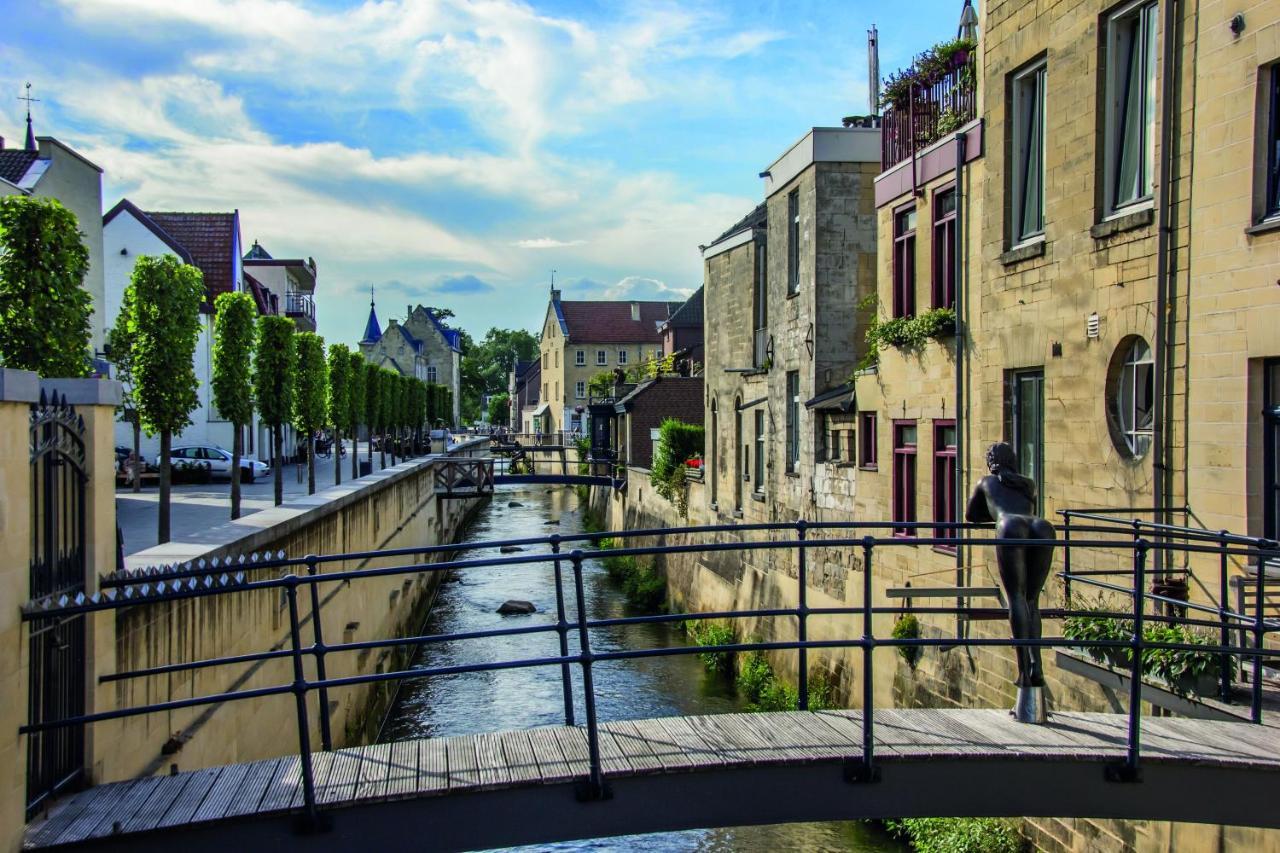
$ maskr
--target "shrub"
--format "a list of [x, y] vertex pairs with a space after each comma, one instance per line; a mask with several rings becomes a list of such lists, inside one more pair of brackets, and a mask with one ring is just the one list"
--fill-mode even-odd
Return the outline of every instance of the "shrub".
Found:
[[[914, 614], [905, 614], [896, 621], [892, 629], [892, 638], [897, 639], [918, 639], [921, 635], [920, 622]], [[923, 652], [923, 648], [918, 646], [897, 646], [897, 652], [906, 662], [913, 672]]]
[[[698, 646], [718, 646], [734, 644], [736, 638], [735, 633], [729, 625], [691, 621], [686, 624], [686, 631]], [[734, 652], [705, 652], [698, 655], [707, 671], [724, 675], [732, 672]]]
[[887, 345], [904, 350], [918, 350], [929, 340], [955, 333], [956, 315], [953, 308], [935, 308], [917, 315], [882, 320], [877, 316], [872, 317], [865, 334], [867, 350], [857, 369], [864, 369], [878, 364], [880, 351]]
[[[763, 652], [755, 649], [744, 657], [736, 682], [737, 689], [748, 700], [748, 709], [754, 711], [778, 711], [795, 710], [800, 706], [798, 689], [780, 680], [776, 675]], [[821, 710], [834, 707], [831, 684], [823, 674], [811, 673], [809, 680], [809, 710]]]
[[663, 420], [659, 430], [659, 444], [652, 463], [650, 481], [659, 495], [674, 505], [683, 517], [687, 517], [687, 491], [685, 485], [686, 462], [693, 457], [701, 457], [704, 449], [705, 431], [702, 425], [688, 424], [673, 418]]
[[[666, 581], [664, 575], [653, 567], [640, 565], [633, 556], [604, 556], [601, 561], [609, 577], [620, 584], [629, 604], [636, 609], [647, 612], [659, 612], [665, 603], [666, 593]], [[617, 547], [615, 540], [604, 537], [599, 544], [599, 550], [604, 551]]]
[[883, 823], [891, 834], [910, 841], [913, 848], [920, 853], [1017, 853], [1025, 847], [1016, 825], [1011, 820], [994, 818], [912, 818], [899, 820], [888, 820]]

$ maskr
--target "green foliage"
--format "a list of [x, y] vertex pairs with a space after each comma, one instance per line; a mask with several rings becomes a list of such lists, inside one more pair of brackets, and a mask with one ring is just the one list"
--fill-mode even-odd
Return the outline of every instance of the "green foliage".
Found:
[[295, 373], [297, 363], [294, 321], [285, 316], [267, 315], [258, 318], [257, 347], [254, 362], [254, 389], [261, 421], [274, 428], [292, 421]]
[[251, 369], [255, 341], [257, 308], [251, 295], [244, 292], [228, 292], [219, 295], [215, 301], [215, 325], [212, 358], [212, 391], [215, 404], [222, 417], [238, 427], [251, 422], [254, 402]]
[[329, 376], [325, 356], [324, 339], [313, 332], [302, 332], [296, 335], [295, 348], [297, 362], [294, 386], [293, 423], [304, 438], [308, 438], [326, 423], [328, 410], [327, 404]]
[[1019, 853], [1025, 846], [1014, 822], [1006, 819], [992, 818], [910, 818], [899, 820], [885, 820], [884, 825], [891, 834], [908, 841], [918, 853]]
[[918, 350], [929, 340], [954, 333], [956, 321], [955, 311], [951, 308], [935, 308], [918, 315], [881, 320], [874, 316], [866, 330], [865, 339], [868, 348], [857, 369], [861, 370], [878, 364], [880, 352], [886, 345], [906, 350]]
[[500, 393], [507, 388], [508, 378], [516, 359], [529, 361], [538, 357], [539, 345], [536, 337], [525, 330], [517, 330], [490, 328], [480, 343], [474, 343], [464, 331], [460, 384], [462, 396], [462, 417], [465, 422], [478, 421], [480, 414], [480, 402], [483, 396]]
[[137, 420], [137, 382], [134, 370], [134, 347], [136, 310], [134, 306], [135, 290], [131, 283], [124, 289], [121, 306], [113, 327], [107, 332], [106, 343], [114, 368], [114, 378], [121, 382], [123, 394], [120, 411], [123, 420], [132, 423]]
[[590, 466], [587, 460], [590, 454], [590, 439], [585, 436], [581, 436], [573, 440], [578, 456], [578, 463], [577, 470], [580, 475], [587, 475], [590, 471]]
[[[698, 646], [718, 646], [731, 645], [737, 640], [733, 628], [726, 624], [698, 621], [687, 621], [685, 625], [686, 631]], [[698, 657], [709, 672], [724, 675], [732, 674], [733, 669], [734, 653], [725, 651], [699, 653]]]
[[328, 407], [328, 422], [337, 429], [350, 434], [352, 427], [349, 419], [351, 414], [350, 396], [351, 390], [351, 351], [345, 344], [332, 344], [328, 350], [328, 372], [329, 384]]
[[131, 307], [133, 314], [129, 324], [133, 337], [133, 370], [137, 385], [138, 412], [142, 428], [150, 435], [179, 432], [191, 423], [189, 415], [198, 403], [194, 358], [200, 326], [199, 310], [205, 294], [201, 271], [167, 255], [162, 257], [139, 256], [135, 263], [130, 286], [134, 291]]
[[382, 425], [381, 417], [382, 409], [382, 376], [384, 372], [379, 366], [367, 362], [364, 366], [365, 386], [365, 410], [363, 422], [372, 432], [376, 432]]
[[348, 411], [345, 417], [346, 429], [354, 438], [360, 426], [364, 422], [365, 412], [365, 361], [362, 353], [353, 350], [349, 355], [347, 399]]
[[[743, 658], [736, 681], [737, 690], [747, 699], [749, 711], [777, 711], [796, 710], [800, 704], [798, 690], [777, 677], [764, 652], [756, 650], [749, 653]], [[818, 673], [811, 673], [809, 680], [809, 710], [821, 710], [833, 707], [832, 688], [826, 677]]]
[[[908, 613], [899, 618], [895, 623], [892, 629], [891, 636], [895, 639], [917, 639], [922, 635], [919, 621], [915, 615]], [[916, 646], [897, 646], [897, 652], [907, 663], [910, 668], [914, 670], [923, 652], [923, 648]]]
[[682, 517], [687, 517], [686, 461], [694, 457], [700, 457], [704, 451], [705, 430], [702, 425], [688, 424], [673, 418], [666, 418], [659, 428], [659, 443], [651, 467], [650, 480], [658, 494], [676, 507]]
[[509, 422], [510, 412], [510, 396], [504, 392], [490, 397], [488, 408], [488, 419], [491, 424], [505, 424]]
[[627, 370], [627, 381], [634, 384], [661, 376], [675, 374], [675, 365], [676, 359], [674, 353], [660, 358], [651, 358], [636, 365]]
[[88, 373], [90, 336], [91, 296], [81, 285], [89, 267], [88, 251], [83, 244], [75, 215], [56, 200], [16, 195], [0, 198], [0, 365], [10, 368], [32, 370], [45, 377], [82, 377]]
[[[976, 49], [976, 41], [964, 39], [955, 39], [935, 45], [917, 56], [910, 66], [888, 76], [884, 81], [880, 97], [880, 107], [905, 107], [914, 89], [930, 86], [970, 57]], [[972, 70], [967, 70], [961, 77], [961, 86], [971, 86], [975, 83]]]
[[[666, 583], [665, 576], [652, 566], [640, 564], [633, 556], [607, 556], [601, 560], [609, 577], [619, 583], [630, 605], [637, 610], [645, 612], [659, 612], [664, 608], [666, 597]], [[606, 538], [600, 541], [599, 548], [604, 551], [617, 547], [614, 540]]]
[[587, 388], [589, 396], [601, 398], [612, 396], [614, 385], [614, 375], [612, 371], [608, 370], [604, 370], [593, 375], [588, 381]]

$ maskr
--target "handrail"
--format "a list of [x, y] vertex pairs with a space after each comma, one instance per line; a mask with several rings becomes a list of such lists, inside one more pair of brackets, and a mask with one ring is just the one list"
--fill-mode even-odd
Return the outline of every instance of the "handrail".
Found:
[[[161, 602], [265, 590], [282, 590], [288, 604], [289, 640], [286, 648], [161, 665], [100, 676], [106, 682], [261, 661], [291, 659], [293, 676], [289, 682], [121, 707], [57, 720], [30, 721], [19, 729], [24, 734], [188, 708], [289, 694], [294, 695], [306, 813], [311, 820], [319, 820], [310, 747], [310, 694], [317, 693], [324, 709], [328, 689], [466, 673], [550, 667], [560, 670], [566, 724], [574, 725], [574, 691], [578, 688], [585, 701], [590, 770], [580, 787], [584, 799], [607, 797], [609, 785], [602, 768], [593, 667], [613, 661], [711, 652], [794, 651], [800, 659], [799, 705], [808, 707], [807, 655], [813, 650], [845, 648], [862, 650], [862, 757], [846, 768], [849, 779], [871, 784], [878, 778], [875, 761], [874, 650], [882, 647], [1129, 648], [1132, 658], [1126, 758], [1108, 772], [1118, 782], [1137, 778], [1140, 757], [1142, 657], [1145, 651], [1161, 649], [1209, 652], [1227, 658], [1253, 659], [1252, 720], [1261, 722], [1261, 669], [1264, 660], [1280, 658], [1280, 650], [1264, 648], [1265, 636], [1280, 625], [1264, 618], [1261, 606], [1251, 615], [1176, 600], [1145, 590], [1146, 560], [1158, 551], [1242, 555], [1270, 552], [1221, 536], [1210, 546], [1189, 531], [1160, 530], [1164, 541], [1143, 538], [1076, 538], [1052, 543], [1066, 553], [1130, 554], [1133, 587], [1077, 577], [1080, 581], [1132, 596], [1132, 610], [1103, 614], [1130, 621], [1128, 639], [1080, 640], [1057, 636], [1028, 639], [994, 637], [896, 638], [875, 636], [874, 617], [901, 611], [901, 607], [875, 603], [872, 566], [876, 551], [943, 544], [972, 547], [1045, 547], [1044, 539], [993, 539], [987, 525], [929, 522], [800, 522], [596, 532], [467, 543], [466, 549], [499, 549], [503, 546], [547, 546], [548, 551], [433, 561], [429, 557], [462, 548], [457, 544], [290, 558], [280, 555], [229, 567], [236, 575], [213, 578], [219, 566], [189, 565], [138, 575], [116, 573], [104, 580], [105, 592], [69, 601], [45, 599], [23, 606], [22, 620], [29, 622]], [[550, 563], [555, 566], [556, 621], [510, 628], [325, 644], [320, 631], [320, 585], [396, 576], [419, 576], [461, 569], [491, 569]], [[797, 606], [591, 619], [584, 589], [584, 564], [604, 557], [793, 550], [797, 560]], [[557, 634], [557, 654], [332, 677], [324, 671], [325, 656], [395, 647], [420, 647], [443, 642]], [[755, 640], [704, 646], [592, 651], [591, 631], [652, 623], [709, 619], [795, 620], [795, 639]], [[807, 554], [815, 549], [860, 548], [863, 559], [863, 601], [850, 607], [809, 607], [806, 595]], [[1142, 632], [1146, 621], [1222, 628], [1220, 643], [1213, 645], [1149, 641]], [[809, 637], [808, 620], [860, 614], [860, 630], [816, 640]], [[411, 557], [405, 564], [325, 572], [323, 566], [332, 562]], [[310, 593], [313, 640], [304, 642], [298, 596], [300, 586]], [[667, 536], [693, 537], [728, 533], [762, 535], [756, 539], [665, 542]], [[1146, 613], [1150, 602], [1218, 615], [1218, 621], [1187, 617], [1184, 612]], [[300, 567], [307, 572], [250, 579], [252, 571]], [[973, 607], [923, 607], [918, 612], [962, 616]], [[899, 530], [951, 531], [954, 535], [905, 538], [892, 533]], [[625, 545], [605, 550], [564, 549], [565, 545], [597, 546], [606, 537]], [[1090, 613], [1068, 607], [1044, 612], [1051, 620]], [[1114, 524], [1075, 528], [1075, 533], [1116, 533]], [[332, 737], [321, 711], [321, 747], [332, 750]], [[1229, 643], [1231, 630], [1251, 635], [1252, 645]], [[317, 663], [315, 678], [308, 678], [303, 662], [309, 655]], [[566, 617], [565, 596], [573, 596], [576, 616]], [[575, 688], [569, 670], [581, 667], [581, 687]], [[565, 580], [560, 568], [567, 560], [573, 577]], [[569, 634], [577, 634], [578, 650], [569, 650]]]

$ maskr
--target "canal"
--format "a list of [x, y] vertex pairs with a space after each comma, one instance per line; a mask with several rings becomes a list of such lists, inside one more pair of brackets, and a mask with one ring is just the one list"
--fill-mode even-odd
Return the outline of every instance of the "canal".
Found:
[[[379, 737], [383, 741], [450, 736], [563, 724], [564, 708], [558, 669], [530, 668], [466, 674], [405, 682]], [[597, 664], [595, 675], [599, 719], [604, 721], [746, 710], [729, 680], [707, 673], [695, 655], [681, 655]], [[424, 631], [428, 634], [469, 632], [539, 622], [554, 622], [556, 606], [552, 565], [464, 569], [443, 584]], [[898, 851], [903, 848], [859, 822], [835, 822], [712, 829], [542, 845], [539, 850], [749, 851]], [[469, 542], [583, 532], [584, 516], [576, 494], [567, 487], [503, 487], [475, 518], [465, 537]], [[432, 667], [558, 654], [555, 633], [541, 635], [491, 638], [425, 646], [415, 665]], [[664, 624], [623, 626], [592, 631], [592, 648], [597, 651], [686, 645], [688, 641], [679, 626]], [[628, 615], [625, 596], [594, 561], [583, 572], [589, 617], [606, 618]], [[527, 616], [500, 616], [495, 610], [508, 598], [534, 602], [538, 613]], [[493, 549], [464, 548], [463, 557], [499, 556]], [[580, 683], [574, 680], [578, 721], [583, 720]], [[574, 617], [572, 594], [566, 594], [570, 622]], [[566, 564], [567, 591], [572, 589], [571, 575]], [[571, 652], [577, 639], [571, 634]]]

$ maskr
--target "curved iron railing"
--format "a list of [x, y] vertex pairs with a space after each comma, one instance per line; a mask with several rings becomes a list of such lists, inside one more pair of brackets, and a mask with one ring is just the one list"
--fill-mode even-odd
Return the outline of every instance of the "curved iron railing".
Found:
[[[468, 549], [547, 546], [543, 552], [432, 561], [428, 558], [459, 551], [457, 544], [288, 558], [282, 554], [245, 560], [175, 565], [142, 571], [119, 571], [103, 578], [99, 594], [34, 600], [23, 607], [24, 621], [47, 620], [161, 602], [277, 589], [286, 597], [289, 626], [288, 648], [166, 664], [99, 676], [104, 683], [276, 659], [292, 661], [291, 682], [142, 704], [48, 721], [31, 721], [19, 730], [27, 734], [160, 712], [282, 695], [294, 696], [306, 815], [319, 820], [312, 763], [309, 694], [319, 696], [321, 747], [333, 749], [327, 710], [329, 689], [476, 672], [545, 667], [560, 670], [566, 725], [576, 725], [572, 668], [580, 668], [590, 771], [579, 787], [583, 799], [603, 798], [607, 791], [601, 760], [593, 667], [612, 661], [672, 655], [754, 651], [795, 651], [799, 659], [798, 705], [803, 710], [809, 706], [808, 655], [812, 649], [861, 649], [862, 738], [860, 758], [845, 769], [851, 781], [875, 782], [878, 773], [875, 758], [874, 653], [879, 647], [1124, 648], [1131, 652], [1126, 758], [1108, 770], [1108, 778], [1123, 782], [1138, 779], [1142, 715], [1142, 653], [1153, 648], [1207, 652], [1254, 660], [1253, 720], [1261, 721], [1261, 665], [1280, 651], [1264, 648], [1266, 634], [1278, 628], [1259, 611], [1252, 615], [1175, 600], [1176, 606], [1216, 615], [1216, 621], [1175, 613], [1147, 613], [1149, 604], [1166, 600], [1146, 590], [1148, 558], [1157, 551], [1259, 559], [1280, 557], [1276, 542], [1133, 521], [1125, 528], [1109, 522], [1070, 526], [1071, 537], [1053, 543], [1067, 555], [1078, 551], [1128, 554], [1132, 587], [1087, 578], [1088, 582], [1131, 595], [1132, 608], [1108, 614], [1062, 608], [1044, 610], [1045, 619], [1059, 619], [1088, 612], [1130, 620], [1131, 634], [1126, 640], [1010, 639], [992, 637], [898, 638], [876, 636], [874, 617], [902, 612], [903, 607], [876, 605], [873, 584], [875, 555], [880, 550], [942, 545], [950, 547], [1045, 546], [1044, 540], [996, 540], [985, 534], [986, 525], [928, 522], [799, 522], [646, 529], [519, 538], [466, 544]], [[453, 634], [413, 636], [328, 644], [323, 638], [320, 586], [378, 578], [551, 563], [556, 595], [555, 622]], [[591, 619], [584, 590], [584, 565], [602, 557], [650, 557], [673, 554], [794, 550], [797, 562], [797, 606]], [[478, 639], [555, 633], [558, 654], [334, 677], [327, 676], [328, 655]], [[795, 639], [751, 640], [716, 645], [594, 651], [591, 644], [592, 630], [649, 623], [710, 620], [795, 619]], [[807, 598], [809, 552], [833, 548], [857, 548], [862, 554], [862, 602], [854, 606], [810, 607]], [[1142, 632], [1146, 620], [1224, 629], [1220, 646], [1148, 641]], [[845, 638], [814, 640], [808, 636], [809, 619], [860, 615], [858, 629]], [[405, 564], [325, 572], [325, 566], [343, 561], [409, 557]], [[712, 537], [729, 534], [762, 534], [757, 540], [665, 543], [667, 537]], [[912, 607], [914, 614], [965, 615], [971, 607]], [[1252, 636], [1253, 646], [1230, 645], [1227, 625]], [[893, 531], [936, 532], [942, 527], [955, 535], [903, 537]], [[298, 600], [301, 589], [309, 596], [310, 612], [304, 620]], [[306, 658], [314, 661], [315, 678], [306, 677]], [[624, 546], [597, 550], [604, 538]], [[312, 641], [303, 639], [305, 621], [311, 622]], [[576, 607], [571, 621], [566, 604], [569, 595]], [[1084, 579], [1083, 572], [1063, 573], [1064, 578]], [[285, 570], [284, 576], [261, 576]]]

